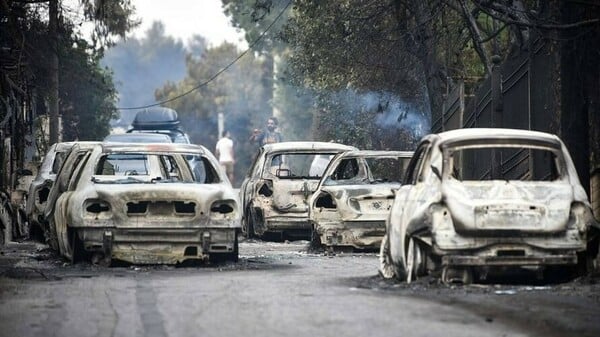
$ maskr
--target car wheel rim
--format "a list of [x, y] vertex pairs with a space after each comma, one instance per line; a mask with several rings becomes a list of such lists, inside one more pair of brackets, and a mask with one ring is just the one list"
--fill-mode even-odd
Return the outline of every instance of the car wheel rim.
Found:
[[407, 283], [411, 283], [413, 279], [415, 267], [415, 256], [416, 258], [415, 250], [415, 246], [414, 239], [410, 237], [408, 244], [407, 250], [406, 263]]
[[395, 276], [395, 272], [389, 254], [389, 242], [386, 234], [383, 238], [380, 249], [379, 260], [380, 258], [380, 265], [379, 272], [382, 277], [387, 279], [391, 279]]

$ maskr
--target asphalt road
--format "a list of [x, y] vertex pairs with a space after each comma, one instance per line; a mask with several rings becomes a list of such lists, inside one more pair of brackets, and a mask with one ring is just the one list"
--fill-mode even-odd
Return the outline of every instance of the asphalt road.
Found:
[[382, 280], [377, 275], [377, 255], [372, 253], [327, 255], [307, 252], [308, 242], [272, 243], [252, 240], [240, 243], [240, 263], [214, 266], [131, 266], [107, 268], [88, 264], [68, 265], [56, 256], [44, 245], [30, 243], [12, 243], [0, 249], [0, 336], [343, 336], [600, 336], [600, 276], [594, 275], [562, 284], [479, 284], [467, 286], [445, 286], [430, 278], [422, 279], [410, 285]]

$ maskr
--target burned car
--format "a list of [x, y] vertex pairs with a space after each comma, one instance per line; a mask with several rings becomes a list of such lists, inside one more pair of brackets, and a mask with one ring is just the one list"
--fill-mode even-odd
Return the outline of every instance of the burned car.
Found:
[[420, 143], [407, 169], [404, 185], [398, 190], [387, 223], [387, 231], [381, 246], [380, 259], [380, 274], [387, 278], [395, 277], [409, 282], [417, 277], [427, 274], [440, 276], [445, 283], [469, 283], [478, 278], [484, 278], [493, 273], [505, 273], [513, 270], [533, 272], [540, 277], [546, 276], [544, 271], [568, 271], [572, 276], [584, 272], [592, 266], [598, 253], [598, 225], [593, 218], [588, 200], [566, 147], [557, 136], [535, 131], [504, 129], [461, 129], [426, 136]]
[[86, 259], [108, 263], [115, 260], [138, 264], [171, 264], [189, 260], [225, 260], [238, 261], [238, 235], [241, 215], [238, 197], [212, 154], [205, 147], [183, 144], [165, 144], [103, 143], [95, 145], [90, 151], [80, 151], [78, 155], [72, 155], [66, 160], [73, 160], [72, 169], [61, 171], [55, 185], [57, 198], [51, 213], [50, 227], [54, 227], [61, 255], [74, 262]]
[[30, 230], [30, 235], [38, 238], [43, 235], [42, 228], [43, 214], [50, 190], [56, 178], [56, 175], [68, 151], [73, 146], [74, 142], [54, 143], [48, 150], [40, 166], [37, 174], [30, 186], [28, 194], [28, 198], [26, 204], [26, 214], [29, 222]]
[[312, 227], [311, 243], [314, 248], [322, 246], [329, 248], [379, 249], [381, 240], [385, 233], [385, 221], [390, 211], [394, 198], [394, 193], [401, 185], [405, 170], [412, 156], [412, 152], [404, 151], [349, 151], [336, 155], [331, 161], [310, 200], [309, 220]]
[[248, 237], [257, 236], [264, 238], [268, 236], [298, 238], [310, 238], [311, 232], [311, 227], [308, 221], [308, 200], [314, 191], [328, 163], [335, 154], [350, 150], [357, 150], [353, 147], [336, 143], [303, 141], [305, 142], [286, 142], [264, 145], [259, 151], [241, 186], [240, 192], [244, 213], [242, 221], [242, 230]]
[[120, 134], [110, 134], [104, 138], [103, 142], [108, 142], [135, 143], [172, 143], [172, 139], [168, 135], [164, 134], [154, 133], [122, 133]]

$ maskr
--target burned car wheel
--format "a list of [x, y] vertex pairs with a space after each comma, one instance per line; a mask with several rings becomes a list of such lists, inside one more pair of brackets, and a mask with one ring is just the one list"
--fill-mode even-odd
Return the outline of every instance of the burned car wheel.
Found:
[[320, 237], [316, 229], [313, 227], [311, 231], [311, 234], [310, 247], [315, 250], [322, 249], [323, 247]]
[[66, 247], [70, 252], [71, 260], [70, 258], [72, 264], [88, 260], [89, 256], [85, 250], [83, 243], [79, 237], [74, 229], [68, 229], [68, 237], [69, 241]]
[[391, 259], [390, 252], [388, 235], [387, 234], [383, 237], [380, 248], [379, 260], [380, 264], [379, 269], [379, 273], [382, 277], [386, 279], [390, 279], [401, 276], [399, 272], [401, 270], [397, 270]]
[[243, 218], [242, 230], [245, 237], [249, 239], [254, 237], [254, 228], [252, 219], [253, 217], [250, 209], [249, 209], [245, 212], [245, 216]]
[[422, 245], [414, 237], [410, 237], [406, 246], [406, 273], [407, 277], [406, 280], [408, 284], [415, 280], [420, 276], [424, 275], [425, 267], [425, 254]]

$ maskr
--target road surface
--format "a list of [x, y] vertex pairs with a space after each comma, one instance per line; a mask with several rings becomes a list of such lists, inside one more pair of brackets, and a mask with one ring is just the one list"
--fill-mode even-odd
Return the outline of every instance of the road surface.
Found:
[[308, 252], [308, 241], [284, 242], [276, 243], [251, 240], [240, 242], [240, 260], [237, 264], [176, 266], [127, 266], [107, 268], [88, 264], [69, 265], [55, 255], [44, 245], [32, 242], [12, 243], [0, 249], [0, 336], [290, 336], [579, 336], [600, 336], [600, 276], [595, 275], [561, 284], [479, 284], [467, 286], [446, 286], [429, 277], [408, 285], [381, 279], [377, 274], [378, 259], [375, 253], [348, 253], [333, 255]]

